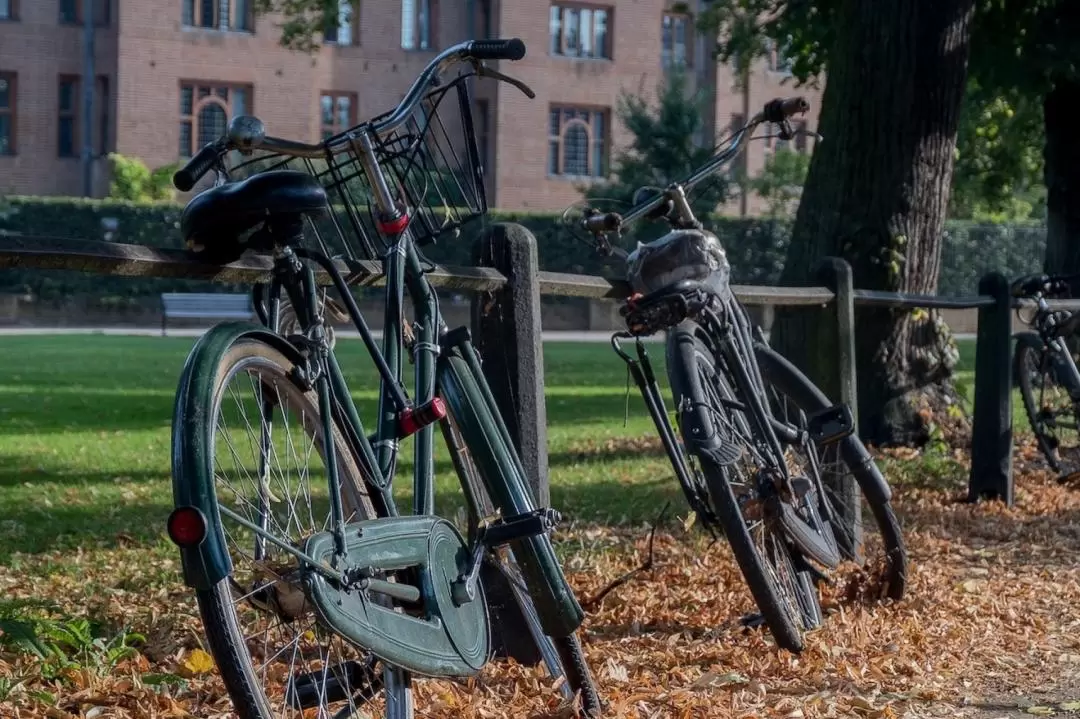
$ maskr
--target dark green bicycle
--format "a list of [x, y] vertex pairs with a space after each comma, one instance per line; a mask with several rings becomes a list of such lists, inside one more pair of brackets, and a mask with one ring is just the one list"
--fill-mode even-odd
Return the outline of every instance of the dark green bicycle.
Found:
[[[413, 716], [411, 676], [466, 677], [477, 674], [495, 652], [547, 667], [565, 696], [595, 715], [600, 704], [576, 634], [584, 615], [554, 554], [549, 534], [559, 516], [533, 501], [521, 462], [483, 376], [467, 329], [447, 330], [418, 246], [450, 233], [487, 210], [472, 120], [469, 83], [488, 76], [531, 90], [482, 62], [523, 58], [525, 45], [518, 39], [465, 42], [439, 53], [392, 112], [313, 145], [270, 138], [256, 117], [234, 117], [225, 136], [205, 146], [173, 179], [185, 192], [212, 169], [216, 185], [194, 197], [185, 210], [181, 227], [191, 253], [209, 263], [229, 263], [246, 250], [272, 254], [272, 278], [252, 291], [259, 323], [226, 323], [215, 326], [198, 341], [182, 370], [173, 419], [173, 480], [175, 508], [168, 520], [169, 536], [180, 546], [185, 582], [195, 589], [208, 643], [237, 712], [244, 719], [311, 716], [342, 718], [378, 710], [392, 718]], [[328, 278], [380, 376], [375, 431], [368, 435], [333, 350], [319, 278]], [[434, 425], [440, 425], [469, 506], [467, 536], [434, 510]], [[350, 291], [350, 284], [371, 275], [371, 261], [379, 261], [386, 280], [384, 334], [379, 348]], [[400, 513], [391, 492], [401, 440], [414, 440], [414, 499], [411, 513]], [[408, 352], [415, 367], [415, 388], [410, 398], [402, 381], [402, 359]], [[296, 331], [283, 334], [281, 313], [287, 301]], [[462, 71], [444, 84], [439, 76], [455, 65]], [[410, 324], [403, 313], [407, 293], [415, 314]]]

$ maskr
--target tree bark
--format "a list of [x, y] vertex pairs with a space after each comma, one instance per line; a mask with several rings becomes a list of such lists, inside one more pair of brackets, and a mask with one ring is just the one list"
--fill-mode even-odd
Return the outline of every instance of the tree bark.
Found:
[[[815, 285], [814, 269], [824, 256], [841, 256], [852, 265], [855, 287], [921, 293], [936, 292], [943, 230], [947, 210], [958, 115], [966, 79], [970, 29], [975, 0], [846, 0], [829, 60], [819, 130], [825, 139], [816, 148], [796, 219], [781, 285]], [[921, 444], [929, 438], [927, 406], [955, 399], [950, 379], [958, 355], [948, 330], [933, 313], [862, 308], [856, 312], [856, 331], [860, 434], [875, 444]], [[840, 396], [828, 369], [837, 362], [837, 341], [820, 311], [793, 308], [777, 312], [774, 344], [834, 398]]]
[[1047, 190], [1047, 240], [1043, 268], [1049, 273], [1080, 273], [1080, 139], [1077, 135], [1075, 125], [1080, 109], [1080, 81], [1058, 80], [1044, 99], [1045, 146], [1044, 151], [1044, 180]]

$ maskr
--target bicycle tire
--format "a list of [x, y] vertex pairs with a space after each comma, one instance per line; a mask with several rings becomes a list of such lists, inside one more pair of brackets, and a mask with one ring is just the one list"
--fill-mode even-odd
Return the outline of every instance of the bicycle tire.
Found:
[[[908, 558], [901, 526], [890, 501], [882, 496], [880, 489], [885, 480], [859, 437], [853, 433], [842, 440], [839, 454], [858, 484], [864, 500], [870, 508], [883, 544], [885, 567], [884, 572], [885, 596], [894, 600], [902, 599], [906, 591]], [[763, 377], [767, 383], [779, 387], [808, 415], [828, 408], [832, 404], [820, 389], [785, 357], [766, 345], [757, 343], [755, 352]], [[852, 551], [841, 543], [847, 559], [855, 559]]]
[[[718, 519], [737, 563], [765, 623], [779, 647], [795, 653], [801, 652], [805, 646], [801, 630], [797, 625], [804, 618], [794, 616], [791, 606], [783, 601], [776, 581], [766, 568], [766, 561], [752, 540], [742, 508], [735, 495], [729, 475], [734, 467], [718, 462], [714, 452], [695, 450], [700, 438], [686, 435], [687, 427], [680, 422], [680, 430], [684, 435], [684, 445], [689, 453], [697, 459]], [[716, 382], [717, 391], [724, 392], [729, 400], [735, 395], [733, 389], [727, 386], [727, 381], [716, 369], [711, 350], [705, 347], [697, 333], [702, 330], [694, 322], [685, 322], [669, 331], [667, 351], [668, 374], [677, 407], [682, 406], [683, 397], [694, 407], [711, 407], [699, 378], [699, 363], [705, 366]], [[714, 412], [728, 414], [725, 407], [712, 407]], [[810, 614], [800, 606], [800, 615]]]
[[[475, 403], [459, 401], [468, 395], [478, 399], [480, 393], [465, 391], [457, 393], [452, 386], [450, 393], [456, 401], [447, 400], [451, 410], [443, 424], [443, 429], [455, 468], [466, 492], [477, 504], [469, 509], [475, 520], [491, 516], [502, 509], [492, 498], [482, 471], [473, 456], [460, 426], [459, 416], [470, 426], [476, 427], [479, 422]], [[507, 599], [516, 602], [523, 618], [527, 608], [520, 605], [528, 601], [539, 616], [533, 578], [542, 562], [555, 560], [550, 540], [546, 535], [513, 543], [513, 557], [503, 560], [522, 574], [526, 591], [515, 591], [510, 585], [512, 578], [487, 575], [490, 582], [484, 589], [491, 592], [490, 602], [505, 605]], [[567, 683], [580, 700], [582, 708], [588, 716], [599, 717], [602, 710], [601, 700], [575, 629], [563, 634], [545, 634], [559, 658]], [[543, 650], [530, 641], [533, 646], [522, 646], [524, 639], [521, 635], [497, 636], [493, 633], [493, 643], [502, 642], [508, 655], [523, 657], [531, 665], [530, 648], [543, 655]], [[472, 374], [467, 362], [456, 351], [445, 358], [450, 365], [454, 383], [463, 390], [464, 384], [472, 381]], [[532, 572], [517, 559], [519, 551], [528, 557], [538, 549], [542, 552], [550, 552], [550, 559], [542, 556], [533, 559]], [[562, 577], [563, 591], [572, 595], [572, 590]], [[513, 598], [504, 596], [508, 590]]]
[[[1069, 388], [1060, 381], [1059, 374], [1048, 353], [1048, 349], [1041, 337], [1033, 332], [1025, 332], [1017, 335], [1012, 368], [1016, 383], [1020, 390], [1022, 401], [1031, 429], [1035, 436], [1041, 452], [1051, 470], [1058, 475], [1067, 476], [1080, 470], [1080, 466], [1066, 467], [1058, 455], [1060, 440], [1045, 431], [1045, 419], [1040, 411], [1030, 373], [1025, 365], [1026, 360], [1031, 359], [1044, 384], [1049, 382], [1069, 393]], [[1072, 412], [1080, 434], [1080, 415], [1074, 405]], [[1080, 445], [1080, 435], [1076, 441]]]
[[[265, 690], [256, 676], [244, 633], [238, 622], [230, 585], [231, 576], [221, 580], [209, 589], [197, 589], [196, 594], [207, 642], [237, 714], [242, 719], [276, 719]], [[314, 392], [297, 385], [293, 371], [296, 365], [278, 349], [261, 340], [241, 338], [221, 352], [215, 369], [210, 396], [202, 398], [208, 411], [174, 427], [174, 433], [188, 434], [188, 442], [197, 437], [212, 437], [224, 390], [229, 380], [237, 374], [236, 368], [251, 360], [262, 360], [278, 376], [281, 382], [288, 383], [307, 404], [306, 408], [318, 419], [318, 401]], [[352, 483], [352, 491], [343, 492], [343, 501], [348, 501], [359, 519], [375, 517], [362, 477], [340, 430], [335, 422], [334, 438], [339, 477]], [[209, 461], [201, 467], [188, 467], [192, 471], [209, 471], [212, 479], [214, 470]], [[217, 506], [216, 491], [212, 503]]]

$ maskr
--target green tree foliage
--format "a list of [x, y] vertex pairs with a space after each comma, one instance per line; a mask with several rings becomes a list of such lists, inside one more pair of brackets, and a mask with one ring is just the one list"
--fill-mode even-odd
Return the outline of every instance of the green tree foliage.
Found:
[[[312, 52], [320, 48], [320, 41], [325, 30], [338, 27], [339, 23], [339, 0], [255, 0], [254, 8], [257, 14], [276, 14], [280, 19], [278, 26], [281, 32], [281, 42], [283, 46], [302, 52]], [[353, 13], [357, 11], [359, 0], [352, 0]], [[398, 8], [396, 4], [386, 3], [387, 8]]]
[[809, 154], [795, 151], [787, 148], [781, 148], [770, 154], [761, 173], [752, 179], [749, 184], [752, 190], [765, 199], [768, 205], [768, 215], [774, 218], [791, 216], [796, 206], [808, 173], [810, 158]]
[[[618, 151], [613, 163], [610, 181], [582, 188], [587, 197], [610, 199], [629, 206], [636, 190], [642, 186], [663, 187], [674, 181], [683, 179], [713, 156], [712, 144], [702, 148], [696, 140], [704, 131], [704, 106], [712, 99], [706, 91], [691, 92], [687, 76], [681, 70], [672, 70], [658, 88], [655, 105], [640, 94], [623, 93], [619, 99], [616, 115], [633, 137], [629, 146]], [[696, 214], [706, 214], [726, 199], [729, 180], [720, 174], [713, 179], [698, 186], [689, 198]]]
[[174, 198], [174, 192], [172, 184], [172, 176], [177, 168], [176, 164], [163, 166], [151, 171], [139, 158], [129, 157], [116, 153], [110, 153], [108, 157], [112, 175], [109, 198], [139, 202], [159, 200], [170, 200]]

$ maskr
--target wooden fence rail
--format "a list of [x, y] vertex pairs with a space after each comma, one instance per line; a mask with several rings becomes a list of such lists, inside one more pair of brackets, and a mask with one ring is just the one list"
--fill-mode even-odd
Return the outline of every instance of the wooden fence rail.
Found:
[[[489, 380], [541, 501], [547, 502], [547, 450], [539, 302], [540, 295], [621, 300], [630, 293], [623, 280], [539, 270], [535, 237], [517, 224], [489, 234], [476, 249], [475, 258], [491, 258], [488, 267], [435, 267], [427, 277], [436, 288], [473, 293], [473, 328]], [[830, 308], [840, 344], [836, 375], [827, 381], [840, 388], [838, 399], [857, 409], [857, 380], [855, 373], [856, 307], [979, 309], [969, 499], [998, 498], [1012, 504], [1011, 310], [1014, 306], [1005, 276], [993, 272], [982, 279], [977, 296], [945, 297], [855, 289], [850, 266], [842, 260], [829, 257], [819, 269], [820, 287], [732, 286], [736, 297], [747, 306], [818, 306]], [[0, 269], [72, 270], [112, 276], [199, 279], [227, 283], [251, 283], [270, 278], [271, 261], [267, 256], [247, 256], [227, 266], [207, 265], [190, 260], [184, 251], [125, 244], [50, 237], [31, 237], [0, 233]], [[386, 282], [378, 262], [338, 260], [338, 266], [352, 285], [379, 287]], [[319, 269], [316, 280], [329, 285], [329, 276]], [[1058, 302], [1061, 307], [1076, 309], [1080, 302]], [[476, 301], [477, 293], [488, 294], [485, 302]], [[484, 351], [498, 346], [499, 352]]]

